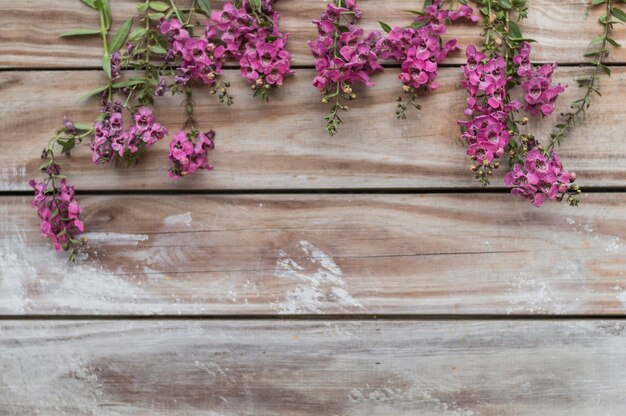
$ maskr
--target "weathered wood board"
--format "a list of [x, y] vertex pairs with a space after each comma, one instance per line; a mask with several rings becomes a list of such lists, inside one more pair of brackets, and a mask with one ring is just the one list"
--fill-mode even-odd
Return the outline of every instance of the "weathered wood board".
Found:
[[344, 195], [264, 195], [207, 196], [173, 195], [80, 197], [89, 238], [88, 258], [76, 266], [68, 266], [64, 256], [54, 254], [39, 234], [37, 218], [26, 197], [5, 197], [0, 200], [0, 315], [42, 314], [168, 314], [213, 315], [290, 314], [623, 314], [626, 309], [626, 222], [626, 197], [622, 194], [589, 194], [578, 209], [552, 203], [540, 209], [506, 195]]
[[[463, 51], [455, 52], [439, 72], [440, 89], [421, 98], [423, 110], [400, 122], [394, 116], [398, 69], [390, 65], [374, 79], [377, 87], [359, 92], [337, 138], [325, 136], [323, 116], [328, 109], [312, 85], [312, 61], [306, 42], [316, 36], [311, 20], [322, 12], [326, 1], [284, 0], [277, 4], [298, 72], [267, 104], [253, 98], [232, 62], [224, 74], [237, 98], [235, 107], [227, 108], [198, 88], [194, 94], [200, 126], [217, 130], [216, 169], [177, 181], [167, 179], [166, 142], [158, 143], [140, 164], [131, 169], [93, 166], [85, 142], [68, 158], [61, 158], [64, 171], [79, 188], [86, 226], [88, 242], [79, 264], [71, 265], [41, 237], [27, 182], [38, 175], [39, 153], [64, 115], [88, 123], [99, 113], [96, 99], [77, 104], [77, 97], [102, 83], [100, 39], [60, 39], [58, 34], [71, 27], [98, 27], [98, 15], [75, 0], [17, 2], [0, 0], [0, 397], [0, 415], [135, 415], [272, 416], [276, 415], [391, 416], [623, 416], [626, 408], [626, 320], [587, 318], [626, 316], [626, 192], [626, 183], [625, 48], [611, 51], [612, 78], [601, 78], [602, 94], [560, 152], [567, 167], [578, 174], [580, 184], [591, 190], [577, 209], [550, 203], [539, 210], [504, 193], [483, 192], [471, 176], [456, 122], [462, 115], [466, 95], [459, 87]], [[558, 103], [557, 113], [582, 93], [572, 80], [589, 72], [589, 67], [578, 68], [590, 39], [599, 34], [601, 8], [589, 8], [590, 0], [532, 0], [522, 31], [539, 42], [532, 54], [536, 62], [560, 61], [555, 80], [570, 86]], [[379, 21], [406, 25], [412, 17], [404, 10], [421, 8], [422, 0], [362, 0], [364, 28], [377, 29]], [[174, 133], [184, 119], [178, 96], [157, 102], [158, 118]], [[447, 37], [457, 37], [462, 45], [480, 42], [480, 25], [451, 25]], [[135, 0], [113, 0], [114, 28], [135, 11]], [[531, 132], [543, 138], [557, 119], [535, 120]], [[618, 25], [612, 37], [624, 43], [626, 26]], [[502, 187], [501, 176], [494, 176], [493, 186]]]
[[626, 405], [626, 338], [624, 321], [370, 321], [204, 321], [170, 320], [164, 321], [8, 321], [0, 322], [0, 369], [0, 412], [12, 415], [120, 414], [237, 416], [312, 415], [473, 416], [477, 415], [622, 416]]
[[[332, 138], [325, 135], [323, 118], [329, 107], [322, 104], [318, 91], [310, 86], [313, 70], [300, 70], [268, 104], [254, 98], [236, 70], [228, 71], [226, 78], [232, 81], [237, 103], [229, 109], [202, 89], [196, 90], [197, 117], [204, 128], [214, 128], [217, 133], [217, 147], [211, 158], [216, 170], [180, 180], [167, 179], [167, 139], [155, 145], [141, 162], [130, 169], [93, 165], [86, 142], [78, 148], [71, 159], [60, 158], [64, 171], [80, 190], [123, 189], [239, 189], [444, 188], [481, 187], [469, 172], [469, 162], [459, 136], [458, 119], [463, 118], [466, 94], [459, 86], [461, 74], [457, 68], [448, 68], [440, 72], [441, 88], [422, 97], [423, 111], [411, 113], [408, 120], [395, 120], [395, 99], [400, 92], [396, 68], [376, 77], [376, 86], [354, 102], [352, 111], [348, 113], [338, 136]], [[99, 113], [97, 99], [78, 106], [76, 100], [83, 92], [101, 85], [101, 75], [95, 71], [0, 72], [0, 146], [0, 190], [28, 190], [28, 179], [38, 176], [40, 150], [66, 114], [78, 121], [90, 123]], [[561, 151], [565, 166], [577, 173], [582, 186], [626, 186], [626, 142], [624, 138], [625, 113], [622, 109], [626, 68], [614, 68], [612, 78], [603, 78], [601, 85], [604, 96], [595, 100], [585, 119], [567, 139]], [[180, 106], [180, 97], [169, 97], [158, 101], [158, 118], [174, 133], [184, 122], [184, 112]], [[588, 72], [584, 69], [558, 68], [557, 81], [570, 86], [559, 100], [557, 111], [563, 111], [581, 93], [573, 79]], [[544, 120], [533, 119], [532, 132], [544, 138], [557, 120], [552, 117]], [[500, 174], [493, 179], [493, 186], [503, 186]]]
[[[0, 68], [19, 68], [100, 67], [101, 45], [96, 36], [89, 41], [73, 39], [59, 39], [59, 35], [68, 28], [79, 27], [99, 27], [98, 14], [75, 0], [59, 0], [52, 2], [41, 0], [18, 2], [6, 0], [0, 3]], [[583, 55], [591, 39], [600, 34], [603, 28], [596, 21], [603, 11], [603, 7], [589, 8], [590, 1], [578, 0], [533, 0], [529, 10], [529, 18], [520, 24], [525, 35], [539, 41], [533, 52], [533, 59], [540, 61], [558, 61], [564, 63], [578, 63], [586, 61]], [[293, 54], [293, 62], [297, 65], [312, 65], [312, 58], [306, 42], [315, 38], [317, 34], [311, 20], [319, 17], [327, 4], [322, 0], [284, 0], [278, 3], [277, 8], [281, 13], [281, 29], [291, 34], [288, 47]], [[410, 23], [414, 15], [405, 11], [421, 9], [423, 0], [366, 0], [359, 3], [363, 11], [363, 17], [360, 23], [366, 30], [376, 29], [380, 30], [379, 21], [384, 21], [392, 25], [405, 25]], [[450, 26], [447, 37], [458, 39], [461, 45], [480, 44], [480, 25], [459, 24]], [[136, 14], [134, 0], [115, 0], [112, 11], [115, 29], [128, 17]], [[611, 61], [618, 62], [626, 61], [626, 49], [617, 49], [610, 56]], [[614, 39], [625, 39], [626, 27], [617, 25]], [[459, 64], [463, 59], [463, 52], [458, 52], [446, 62]], [[223, 5], [224, 1], [211, 1], [215, 10]]]

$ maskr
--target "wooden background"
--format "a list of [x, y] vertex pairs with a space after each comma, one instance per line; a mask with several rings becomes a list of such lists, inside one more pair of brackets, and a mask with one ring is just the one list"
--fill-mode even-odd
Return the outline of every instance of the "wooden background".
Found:
[[[584, 122], [569, 136], [561, 153], [568, 167], [577, 172], [585, 192], [579, 209], [553, 203], [537, 209], [508, 195], [496, 176], [493, 188], [483, 189], [472, 180], [455, 120], [462, 116], [465, 96], [459, 87], [462, 53], [456, 53], [440, 71], [441, 89], [420, 99], [425, 109], [403, 121], [395, 121], [394, 100], [398, 92], [397, 67], [375, 77], [376, 88], [361, 92], [337, 137], [326, 137], [319, 94], [310, 84], [313, 75], [306, 40], [316, 37], [311, 21], [326, 7], [322, 0], [283, 0], [278, 5], [298, 72], [268, 104], [252, 98], [236, 67], [225, 71], [224, 78], [232, 82], [237, 104], [229, 110], [198, 89], [197, 110], [203, 127], [217, 129], [216, 170], [175, 182], [166, 178], [166, 140], [156, 145], [139, 165], [129, 170], [92, 166], [86, 144], [62, 165], [77, 187], [89, 238], [86, 257], [72, 267], [40, 237], [27, 181], [37, 175], [40, 151], [65, 114], [79, 121], [93, 120], [99, 109], [95, 100], [77, 105], [76, 98], [101, 83], [99, 39], [59, 39], [58, 34], [72, 26], [97, 27], [97, 15], [76, 0], [0, 1], [0, 415], [357, 415], [626, 415], [626, 233], [625, 48], [611, 52], [612, 78], [602, 78], [603, 99], [596, 99]], [[587, 0], [532, 0], [523, 32], [539, 42], [532, 57], [539, 62], [558, 60], [557, 80], [571, 86], [559, 100], [558, 112], [581, 93], [572, 79], [590, 70], [580, 64], [589, 40], [602, 30]], [[380, 19], [392, 24], [407, 24], [412, 17], [402, 10], [421, 7], [421, 1], [363, 0], [364, 26], [374, 29]], [[177, 98], [158, 101], [158, 116], [173, 132], [184, 118]], [[463, 44], [479, 42], [479, 26], [458, 25], [448, 31]], [[135, 9], [133, 0], [113, 0], [112, 7], [116, 26]], [[531, 132], [545, 136], [554, 119], [532, 122]], [[623, 25], [612, 37], [625, 41]]]

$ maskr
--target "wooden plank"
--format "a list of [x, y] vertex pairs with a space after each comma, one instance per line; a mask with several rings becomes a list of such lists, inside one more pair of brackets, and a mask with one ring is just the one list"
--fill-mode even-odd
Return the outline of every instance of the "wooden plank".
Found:
[[[58, 35], [72, 27], [99, 27], [97, 13], [74, 0], [60, 0], [52, 3], [45, 0], [33, 0], [26, 2], [5, 1], [0, 4], [0, 68], [99, 67], [101, 57], [101, 47], [98, 39], [60, 39]], [[539, 41], [532, 56], [538, 61], [555, 61], [571, 63], [584, 62], [583, 54], [591, 39], [600, 34], [602, 29], [597, 20], [603, 11], [602, 7], [590, 9], [588, 0], [534, 0], [529, 6], [529, 18], [521, 24], [524, 34]], [[306, 42], [317, 37], [311, 20], [319, 17], [325, 6], [322, 1], [290, 0], [281, 2], [276, 7], [281, 13], [281, 28], [291, 34], [289, 48], [293, 53], [293, 63], [299, 65], [312, 65], [312, 59]], [[380, 29], [378, 21], [384, 21], [393, 25], [404, 25], [411, 22], [412, 16], [404, 10], [421, 8], [423, 1], [409, 0], [371, 0], [359, 2], [364, 16], [361, 22], [365, 30]], [[480, 43], [480, 25], [461, 24], [450, 27], [448, 36], [457, 38], [462, 45]], [[128, 17], [136, 14], [133, 0], [116, 0], [112, 6], [115, 28]], [[623, 47], [611, 53], [611, 62], [626, 62], [626, 51]], [[623, 25], [617, 25], [614, 36], [617, 40], [626, 38], [626, 30]], [[449, 62], [462, 63], [463, 53], [456, 53]], [[211, 2], [216, 9], [222, 6], [223, 1]]]
[[[410, 114], [410, 120], [398, 121], [395, 117], [395, 99], [399, 93], [396, 69], [391, 69], [377, 78], [377, 86], [356, 100], [337, 137], [331, 138], [325, 134], [323, 117], [329, 108], [322, 104], [318, 92], [308, 84], [313, 74], [311, 70], [300, 70], [297, 77], [268, 104], [253, 98], [237, 71], [229, 71], [227, 78], [232, 81], [237, 103], [229, 109], [203, 90], [196, 91], [197, 113], [203, 127], [217, 130], [217, 149], [211, 157], [217, 169], [177, 181], [167, 178], [167, 140], [157, 144], [140, 164], [129, 169], [92, 165], [87, 144], [80, 146], [71, 159], [61, 158], [65, 171], [80, 189], [225, 189], [344, 188], [431, 188], [480, 187], [468, 170], [469, 162], [459, 136], [456, 120], [463, 117], [466, 95], [459, 85], [461, 75], [459, 69], [447, 68], [440, 73], [441, 89], [422, 98], [423, 111]], [[0, 146], [0, 190], [28, 190], [28, 179], [37, 176], [41, 150], [65, 113], [80, 122], [93, 120], [99, 111], [97, 101], [77, 105], [76, 97], [100, 84], [100, 75], [92, 71], [70, 72], [0, 72]], [[602, 78], [603, 98], [595, 100], [586, 118], [564, 144], [562, 154], [565, 165], [577, 173], [582, 186], [624, 186], [626, 175], [626, 144], [623, 132], [626, 116], [622, 107], [626, 68], [618, 68], [610, 79]], [[158, 117], [174, 133], [185, 120], [179, 97], [162, 99], [157, 105]], [[572, 85], [560, 99], [557, 111], [563, 111], [581, 92], [572, 80], [586, 72], [582, 69], [560, 68], [557, 73], [558, 81]], [[557, 118], [536, 119], [531, 131], [544, 138]], [[494, 186], [502, 186], [501, 175], [493, 179]]]
[[0, 384], [0, 413], [15, 415], [107, 414], [194, 415], [229, 416], [310, 415], [440, 415], [459, 416], [482, 415], [544, 415], [549, 416], [622, 415], [626, 401], [626, 341], [624, 321], [382, 321], [169, 321], [17, 321], [0, 323], [0, 364], [4, 382]]
[[81, 196], [89, 242], [86, 260], [75, 266], [67, 266], [66, 257], [55, 254], [39, 234], [37, 218], [26, 197], [2, 197], [0, 203], [0, 315], [49, 314], [362, 314], [620, 314], [626, 313], [626, 222], [626, 194], [587, 194], [579, 209], [553, 204], [537, 209], [508, 195], [462, 194], [458, 195], [392, 195], [140, 196]]

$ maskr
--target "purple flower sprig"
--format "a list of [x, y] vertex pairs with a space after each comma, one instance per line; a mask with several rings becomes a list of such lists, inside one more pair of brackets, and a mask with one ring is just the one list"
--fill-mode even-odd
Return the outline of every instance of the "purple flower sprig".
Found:
[[328, 3], [326, 10], [318, 20], [312, 20], [318, 30], [318, 39], [307, 42], [314, 58], [316, 74], [313, 84], [323, 95], [322, 103], [332, 103], [331, 110], [325, 118], [327, 122], [326, 130], [331, 137], [335, 135], [342, 121], [339, 115], [339, 111], [348, 111], [349, 107], [344, 102], [356, 99], [353, 86], [357, 84], [362, 84], [368, 87], [374, 86], [369, 76], [384, 69], [379, 62], [381, 32], [373, 31], [366, 37], [363, 30], [355, 25], [363, 14], [356, 4], [356, 0], [334, 0]]
[[213, 95], [217, 94], [220, 102], [230, 105], [235, 101], [228, 91], [230, 84], [219, 79], [222, 73], [223, 62], [226, 57], [225, 48], [220, 42], [215, 30], [210, 21], [207, 23], [204, 33], [198, 37], [192, 37], [191, 29], [175, 18], [163, 21], [160, 25], [160, 31], [164, 35], [170, 46], [165, 57], [166, 63], [175, 69], [175, 83], [169, 86], [173, 93], [183, 92], [186, 86], [197, 84], [209, 86], [209, 92]]
[[125, 162], [127, 166], [137, 162], [141, 155], [149, 148], [166, 136], [168, 129], [156, 122], [153, 110], [146, 106], [139, 107], [132, 111], [133, 122], [128, 128], [124, 128], [123, 114], [124, 106], [120, 101], [109, 101], [104, 106], [100, 115], [94, 124], [94, 137], [91, 144], [92, 156], [92, 161], [97, 164], [109, 164], [113, 162], [117, 165], [121, 161]]
[[[168, 159], [170, 166], [168, 173], [169, 178], [181, 178], [192, 174], [198, 170], [212, 170], [213, 166], [208, 162], [208, 153], [215, 148], [215, 132], [212, 130], [205, 132], [198, 131], [195, 126], [195, 121], [193, 113], [193, 106], [192, 91], [191, 87], [187, 86], [186, 91], [185, 107], [187, 115], [187, 119], [183, 128], [175, 134], [169, 145]], [[189, 131], [185, 130], [189, 127]]]
[[[480, 0], [480, 10], [485, 19], [484, 42], [482, 47], [469, 46], [466, 50], [467, 62], [462, 68], [464, 76], [463, 86], [468, 92], [466, 115], [470, 120], [460, 120], [462, 139], [468, 144], [467, 153], [472, 161], [471, 169], [482, 184], [487, 186], [493, 171], [501, 166], [500, 158], [508, 158], [508, 171], [504, 185], [512, 189], [512, 194], [521, 196], [539, 207], [545, 200], [563, 200], [566, 196], [570, 205], [577, 205], [580, 188], [574, 182], [576, 176], [563, 168], [559, 156], [549, 147], [544, 149], [532, 135], [524, 134], [519, 128], [528, 124], [530, 118], [518, 116], [523, 107], [531, 115], [549, 116], [554, 111], [555, 101], [564, 90], [564, 86], [552, 84], [552, 75], [557, 63], [534, 66], [530, 62], [531, 40], [524, 38], [514, 18], [523, 19], [527, 16], [526, 0], [518, 0], [510, 4], [492, 0]], [[511, 98], [512, 92], [519, 85], [523, 91], [523, 103]], [[544, 166], [550, 166], [546, 172], [542, 170]]]
[[270, 91], [282, 86], [285, 77], [296, 73], [291, 68], [291, 53], [285, 49], [289, 34], [280, 32], [279, 27], [279, 13], [273, 9], [273, 0], [256, 1], [242, 0], [237, 0], [233, 3], [227, 3], [223, 6], [222, 10], [211, 15], [211, 23], [221, 34], [220, 39], [225, 50], [226, 57], [235, 59], [239, 62], [241, 75], [250, 83], [255, 96], [260, 96], [263, 100], [268, 101]]
[[41, 156], [43, 162], [39, 168], [47, 176], [42, 180], [31, 179], [29, 183], [35, 193], [32, 205], [37, 211], [41, 224], [41, 235], [48, 238], [53, 242], [54, 249], [58, 251], [63, 250], [70, 252], [69, 261], [76, 262], [78, 251], [84, 240], [79, 239], [77, 235], [84, 231], [84, 226], [80, 218], [81, 210], [75, 198], [73, 186], [68, 185], [66, 177], [62, 175], [60, 166], [55, 159], [55, 148], [60, 146], [60, 152], [69, 156], [75, 145], [94, 133], [94, 129], [82, 123], [75, 123], [64, 117], [64, 126], [56, 130], [55, 136], [51, 138], [48, 144], [44, 149]]
[[406, 112], [409, 107], [413, 107], [419, 110], [421, 106], [417, 103], [417, 93], [421, 90], [430, 91], [439, 87], [436, 81], [438, 64], [444, 61], [449, 53], [458, 49], [456, 38], [444, 43], [442, 37], [446, 32], [446, 26], [454, 21], [464, 18], [472, 22], [479, 21], [478, 16], [474, 16], [472, 8], [462, 3], [455, 9], [444, 8], [444, 0], [435, 0], [426, 4], [423, 11], [413, 11], [417, 16], [413, 24], [406, 27], [397, 26], [393, 28], [384, 23], [380, 23], [387, 34], [381, 41], [381, 59], [392, 59], [401, 64], [401, 71], [399, 78], [403, 85], [402, 90], [408, 97], [407, 103], [403, 102], [402, 96], [398, 97], [396, 114], [399, 119], [406, 119]]

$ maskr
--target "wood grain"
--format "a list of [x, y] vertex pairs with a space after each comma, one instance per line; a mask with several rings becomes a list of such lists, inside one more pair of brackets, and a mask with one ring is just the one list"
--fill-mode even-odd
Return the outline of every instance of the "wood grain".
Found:
[[185, 196], [81, 196], [89, 241], [86, 259], [76, 266], [68, 266], [64, 256], [55, 254], [39, 233], [37, 220], [27, 197], [2, 197], [0, 205], [0, 315], [40, 314], [217, 314], [532, 314], [623, 314], [626, 310], [626, 222], [626, 196], [622, 194], [587, 194], [580, 208], [554, 204], [537, 209], [508, 195], [347, 195]]
[[[167, 139], [154, 146], [140, 164], [129, 169], [92, 165], [87, 143], [80, 146], [71, 159], [61, 158], [64, 170], [79, 189], [124, 189], [128, 190], [185, 189], [436, 188], [480, 187], [469, 172], [469, 162], [459, 136], [456, 120], [463, 117], [466, 96], [459, 86], [461, 75], [458, 69], [448, 68], [440, 73], [441, 88], [421, 99], [424, 109], [410, 114], [410, 120], [398, 121], [395, 117], [395, 99], [399, 93], [396, 69], [390, 69], [376, 78], [377, 85], [356, 100], [338, 136], [331, 138], [325, 134], [323, 116], [329, 109], [320, 102], [320, 95], [310, 84], [312, 70], [299, 70], [297, 75], [269, 104], [253, 99], [244, 81], [239, 78], [238, 71], [229, 71], [225, 76], [232, 81], [237, 103], [228, 109], [202, 89], [196, 91], [196, 108], [201, 127], [217, 130], [217, 149], [211, 156], [216, 169], [210, 173], [202, 172], [182, 180], [167, 179]], [[101, 85], [100, 75], [92, 71], [70, 72], [36, 72], [0, 72], [0, 157], [0, 190], [28, 190], [28, 179], [38, 176], [41, 149], [66, 114], [78, 121], [91, 122], [99, 112], [97, 100], [77, 105], [76, 100], [83, 92]], [[625, 113], [622, 109], [626, 68], [616, 68], [611, 78], [601, 78], [602, 98], [595, 100], [587, 116], [567, 139], [561, 153], [566, 166], [577, 173], [582, 186], [624, 186], [626, 182], [626, 142], [624, 138]], [[180, 127], [184, 119], [179, 97], [169, 97], [157, 102], [158, 118], [170, 129], [171, 135]], [[557, 111], [563, 111], [581, 92], [572, 80], [585, 73], [584, 69], [558, 68], [557, 81], [571, 85], [559, 100]], [[557, 119], [553, 117], [544, 120], [532, 118], [532, 132], [544, 138]], [[495, 175], [493, 186], [502, 186], [501, 176]]]
[[[60, 39], [58, 35], [72, 27], [99, 27], [97, 13], [75, 0], [60, 0], [53, 2], [42, 0], [33, 0], [26, 2], [3, 1], [0, 5], [0, 68], [100, 67], [101, 46], [97, 37], [90, 39]], [[575, 63], [584, 62], [583, 54], [592, 38], [601, 33], [601, 26], [596, 21], [603, 11], [603, 7], [590, 8], [587, 0], [534, 0], [530, 5], [528, 19], [522, 22], [521, 27], [525, 35], [539, 41], [533, 52], [533, 59], [540, 61], [557, 61], [565, 63]], [[299, 0], [281, 1], [276, 8], [281, 12], [281, 29], [290, 33], [289, 48], [293, 53], [293, 63], [299, 65], [312, 65], [312, 59], [306, 41], [316, 38], [316, 31], [310, 20], [318, 18], [326, 4], [321, 1]], [[404, 10], [420, 9], [423, 2], [412, 0], [371, 0], [358, 3], [363, 10], [362, 26], [367, 29], [380, 29], [378, 22], [382, 20], [392, 25], [404, 25], [411, 22], [412, 15]], [[480, 43], [480, 25], [459, 24], [450, 27], [448, 33], [449, 38], [457, 38], [461, 45]], [[135, 15], [134, 0], [116, 0], [112, 5], [115, 28], [129, 16]], [[614, 62], [626, 62], [626, 49], [613, 50], [610, 59]], [[618, 40], [625, 39], [626, 31], [623, 25], [617, 25], [613, 37]], [[462, 53], [457, 53], [447, 62], [462, 63]], [[214, 9], [220, 8], [224, 1], [212, 1]]]
[[7, 321], [0, 323], [0, 369], [0, 413], [15, 415], [76, 415], [81, 414], [253, 416], [355, 415], [492, 416], [534, 415], [555, 416], [622, 415], [626, 398], [626, 338], [624, 321], [428, 321], [424, 322], [326, 321], [173, 321]]

